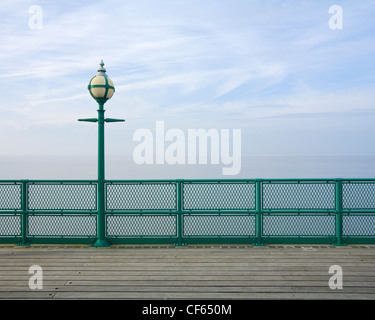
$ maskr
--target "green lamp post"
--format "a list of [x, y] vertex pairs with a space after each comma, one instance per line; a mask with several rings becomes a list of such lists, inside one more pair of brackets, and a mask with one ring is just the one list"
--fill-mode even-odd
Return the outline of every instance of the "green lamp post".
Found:
[[98, 118], [78, 119], [78, 121], [94, 122], [98, 122], [98, 194], [97, 202], [98, 206], [97, 227], [97, 239], [93, 246], [96, 247], [106, 247], [110, 245], [105, 235], [105, 164], [104, 131], [104, 122], [123, 122], [126, 120], [120, 119], [104, 118], [104, 104], [113, 96], [115, 89], [112, 81], [106, 74], [106, 70], [102, 59], [97, 75], [92, 78], [88, 86], [89, 91], [91, 95], [97, 102], [99, 106], [98, 113]]

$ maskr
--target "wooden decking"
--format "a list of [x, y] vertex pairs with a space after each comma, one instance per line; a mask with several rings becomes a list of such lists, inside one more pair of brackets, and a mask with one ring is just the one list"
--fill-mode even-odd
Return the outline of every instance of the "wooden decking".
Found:
[[[182, 247], [154, 246], [113, 246], [109, 248], [93, 248], [85, 245], [77, 246], [34, 245], [30, 247], [24, 247], [9, 245], [0, 245], [0, 299], [186, 299], [330, 299], [375, 299], [375, 246], [350, 246], [344, 247], [322, 246], [271, 246], [261, 247], [229, 245], [225, 246], [210, 246], [206, 245]], [[331, 265], [340, 265], [343, 270], [343, 290], [333, 290], [329, 288], [328, 281], [332, 275], [328, 272]], [[31, 276], [28, 272], [31, 265], [40, 265], [43, 271], [43, 290], [31, 290], [28, 283]]]

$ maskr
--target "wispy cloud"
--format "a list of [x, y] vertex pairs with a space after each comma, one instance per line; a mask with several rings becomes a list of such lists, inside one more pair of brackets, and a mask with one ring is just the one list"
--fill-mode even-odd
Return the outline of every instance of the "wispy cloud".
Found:
[[116, 85], [116, 94], [108, 104], [111, 112], [121, 112], [131, 119], [132, 126], [143, 126], [142, 121], [168, 118], [177, 125], [200, 124], [248, 128], [258, 119], [267, 128], [267, 119], [285, 119], [289, 117], [331, 114], [351, 114], [357, 110], [369, 112], [375, 108], [373, 104], [375, 38], [373, 16], [375, 9], [372, 1], [343, 0], [345, 22], [343, 30], [333, 31], [328, 28], [329, 3], [313, 1], [204, 1], [141, 0], [137, 1], [72, 1], [62, 2], [38, 1], [43, 11], [43, 30], [33, 30], [28, 27], [30, 1], [5, 1], [0, 6], [0, 12], [4, 18], [0, 21], [1, 61], [0, 84], [7, 93], [2, 102], [0, 112], [7, 112], [6, 119], [0, 121], [6, 127], [24, 128], [32, 124], [52, 126], [58, 124], [69, 127], [70, 120], [95, 112], [95, 105], [87, 91], [87, 84], [96, 71], [100, 59], [104, 59], [108, 74]]

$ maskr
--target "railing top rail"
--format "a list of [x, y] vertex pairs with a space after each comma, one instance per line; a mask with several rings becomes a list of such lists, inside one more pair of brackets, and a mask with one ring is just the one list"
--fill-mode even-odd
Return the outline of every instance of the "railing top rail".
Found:
[[24, 182], [31, 183], [97, 183], [97, 180], [54, 180], [39, 180], [21, 179], [15, 180], [17, 179], [13, 180], [0, 180], [0, 183], [20, 183]]
[[[147, 183], [173, 183], [180, 182], [189, 183], [220, 182], [224, 183], [239, 182], [249, 182], [253, 183], [258, 181], [267, 183], [268, 182], [334, 182], [338, 181], [345, 182], [375, 182], [375, 178], [310, 178], [295, 178], [297, 179], [289, 178], [284, 179], [282, 178], [269, 179], [261, 178], [254, 179], [129, 179], [125, 180], [121, 179], [117, 180], [113, 179], [108, 179], [104, 181], [107, 183], [134, 183], [138, 182]], [[37, 180], [27, 179], [15, 179], [13, 180], [8, 179], [4, 180], [0, 180], [0, 183], [20, 183], [24, 182], [31, 183], [97, 183], [97, 180], [64, 180], [50, 179], [52, 180], [44, 179]]]
[[179, 182], [177, 181], [186, 182], [254, 182], [259, 181], [263, 182], [276, 181], [282, 181], [293, 182], [304, 181], [308, 182], [312, 181], [323, 182], [334, 182], [338, 180], [343, 181], [375, 181], [375, 178], [287, 178], [285, 179], [281, 178], [277, 178], [273, 179], [273, 178], [268, 179], [262, 178], [256, 178], [254, 179], [137, 179], [117, 180], [109, 179], [105, 181], [108, 182], [165, 182]]

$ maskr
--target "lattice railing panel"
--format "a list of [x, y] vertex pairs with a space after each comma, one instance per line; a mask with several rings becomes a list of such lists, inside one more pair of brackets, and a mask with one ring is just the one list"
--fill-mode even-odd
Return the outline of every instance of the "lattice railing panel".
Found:
[[184, 229], [183, 237], [208, 237], [217, 236], [246, 237], [255, 235], [255, 215], [237, 215], [233, 214], [229, 215], [211, 215], [196, 214], [192, 215], [184, 215], [183, 219]]
[[183, 209], [186, 210], [255, 210], [255, 183], [233, 183], [230, 182], [226, 183], [184, 183], [183, 188]]
[[37, 183], [28, 185], [28, 210], [80, 210], [78, 211], [87, 210], [96, 210], [97, 197], [96, 192], [96, 184], [70, 183]]
[[176, 183], [108, 183], [106, 187], [107, 196], [106, 201], [106, 209], [109, 210], [170, 210], [176, 210]]
[[2, 237], [6, 237], [21, 236], [21, 215], [12, 215], [0, 214], [0, 236]]
[[375, 215], [365, 214], [349, 214], [343, 216], [343, 236], [364, 236], [366, 237], [371, 236], [375, 236]]
[[263, 236], [268, 236], [335, 236], [335, 215], [291, 215], [293, 214], [279, 215], [265, 215], [263, 218]]
[[30, 215], [28, 218], [28, 236], [54, 237], [92, 237], [96, 236], [96, 215], [52, 215], [42, 214], [40, 215]]
[[176, 215], [123, 215], [120, 214], [116, 215], [106, 215], [107, 236], [110, 237], [177, 237], [177, 232]]
[[375, 182], [345, 182], [342, 184], [343, 192], [343, 209], [361, 209], [363, 210], [368, 209], [375, 209]]
[[268, 210], [276, 209], [283, 210], [293, 209], [300, 210], [305, 210], [312, 209], [319, 210], [326, 209], [331, 210], [335, 209], [335, 183], [285, 183], [282, 182], [278, 183], [263, 183], [263, 209]]
[[0, 210], [20, 210], [22, 205], [21, 206], [21, 201], [22, 185], [19, 183], [16, 184], [0, 183]]

